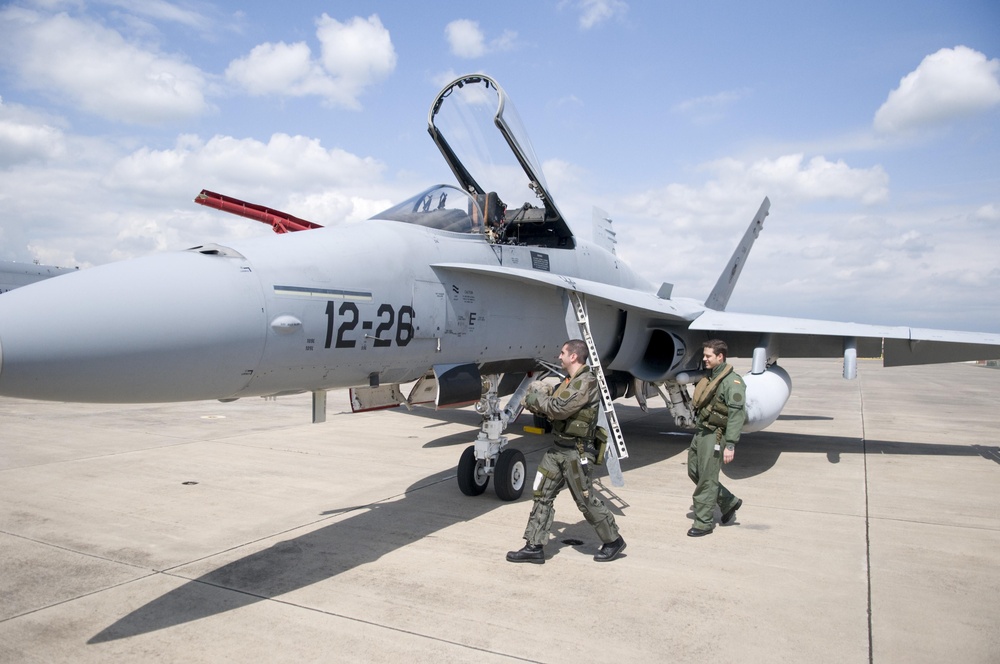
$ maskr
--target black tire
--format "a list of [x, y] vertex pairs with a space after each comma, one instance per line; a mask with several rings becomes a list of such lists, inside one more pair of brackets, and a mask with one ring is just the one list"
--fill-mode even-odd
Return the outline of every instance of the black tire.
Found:
[[461, 455], [457, 470], [457, 482], [462, 493], [468, 496], [474, 496], [481, 495], [486, 489], [489, 482], [489, 475], [484, 472], [483, 464], [478, 461], [475, 456], [475, 446], [468, 446]]
[[494, 471], [494, 486], [497, 496], [503, 501], [514, 501], [521, 497], [526, 479], [526, 467], [525, 458], [522, 452], [516, 449], [509, 448], [502, 451], [498, 458]]

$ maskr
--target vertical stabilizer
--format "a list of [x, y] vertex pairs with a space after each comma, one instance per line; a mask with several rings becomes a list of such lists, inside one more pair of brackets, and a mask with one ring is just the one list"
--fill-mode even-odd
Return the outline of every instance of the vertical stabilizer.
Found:
[[707, 308], [720, 311], [724, 310], [728, 302], [754, 242], [762, 229], [764, 220], [768, 213], [770, 204], [769, 199], [765, 197], [760, 207], [709, 296], [704, 303]]

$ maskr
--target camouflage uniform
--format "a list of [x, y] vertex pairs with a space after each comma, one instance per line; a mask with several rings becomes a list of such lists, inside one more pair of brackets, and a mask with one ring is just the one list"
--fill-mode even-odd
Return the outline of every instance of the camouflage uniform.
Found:
[[[700, 382], [695, 395], [695, 405], [697, 412], [697, 429], [688, 453], [688, 475], [696, 486], [693, 496], [695, 518], [693, 529], [706, 531], [714, 528], [713, 508], [718, 504], [723, 514], [737, 506], [739, 499], [719, 482], [722, 452], [723, 446], [732, 449], [738, 441], [745, 419], [745, 383], [728, 363], [722, 363]], [[699, 391], [704, 392], [713, 380], [718, 380], [713, 394], [704, 394], [703, 403], [699, 404]]]
[[618, 540], [619, 532], [613, 516], [599, 497], [591, 493], [591, 481], [589, 469], [595, 459], [593, 453], [586, 449], [592, 445], [600, 401], [597, 381], [589, 366], [584, 365], [576, 374], [559, 385], [551, 396], [540, 390], [530, 390], [525, 402], [531, 412], [547, 417], [553, 424], [554, 444], [545, 454], [539, 464], [533, 491], [534, 503], [524, 535], [529, 545], [543, 545], [547, 543], [554, 515], [553, 501], [562, 489], [568, 486], [577, 506], [605, 544]]

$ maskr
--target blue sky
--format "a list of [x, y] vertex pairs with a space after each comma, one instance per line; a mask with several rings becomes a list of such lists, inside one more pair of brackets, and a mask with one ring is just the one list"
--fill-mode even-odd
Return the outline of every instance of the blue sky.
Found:
[[202, 187], [274, 207], [325, 225], [366, 218], [429, 185], [453, 179], [426, 132], [427, 110], [436, 92], [458, 73], [483, 72], [496, 78], [516, 103], [557, 202], [580, 235], [589, 235], [592, 205], [606, 209], [615, 220], [619, 254], [653, 283], [674, 282], [674, 294], [704, 298], [765, 194], [772, 211], [728, 308], [740, 311], [925, 327], [1000, 331], [1000, 5], [993, 1], [800, 2], [569, 0], [491, 3], [333, 2], [317, 3], [22, 0], [0, 5], [0, 259], [86, 267], [154, 252], [271, 233], [266, 226], [197, 206], [191, 201]]

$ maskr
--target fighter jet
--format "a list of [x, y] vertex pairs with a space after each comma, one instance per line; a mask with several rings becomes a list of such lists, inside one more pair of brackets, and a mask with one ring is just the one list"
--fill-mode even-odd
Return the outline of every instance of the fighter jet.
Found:
[[671, 297], [672, 285], [651, 285], [615, 254], [614, 233], [606, 224], [593, 242], [574, 234], [552, 196], [511, 100], [494, 79], [479, 74], [457, 77], [434, 98], [428, 117], [428, 130], [458, 182], [434, 186], [364, 222], [324, 226], [210, 192], [201, 192], [199, 202], [269, 222], [280, 234], [223, 245], [210, 244], [92, 268], [20, 288], [0, 297], [0, 394], [20, 398], [107, 403], [168, 402], [314, 393], [314, 419], [322, 421], [326, 390], [351, 387], [355, 409], [432, 403], [439, 408], [476, 404], [483, 417], [482, 430], [458, 461], [458, 485], [468, 495], [482, 494], [491, 478], [501, 500], [520, 497], [525, 477], [524, 454], [511, 447], [502, 432], [518, 416], [528, 383], [559, 372], [552, 363], [566, 338], [587, 338], [614, 440], [612, 462], [628, 454], [613, 416], [613, 399], [634, 396], [644, 408], [648, 396], [661, 395], [679, 427], [691, 427], [694, 421], [688, 385], [700, 376], [701, 342], [716, 336], [726, 339], [732, 356], [753, 358], [747, 383], [747, 431], [763, 429], [777, 418], [791, 391], [791, 379], [778, 363], [779, 357], [844, 357], [844, 377], [855, 376], [857, 355], [883, 357], [885, 366], [1000, 358], [1000, 335], [880, 326], [735, 313], [724, 310], [771, 204], [765, 198], [706, 301]]

